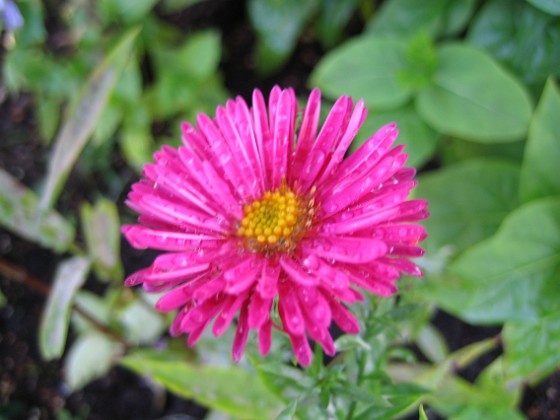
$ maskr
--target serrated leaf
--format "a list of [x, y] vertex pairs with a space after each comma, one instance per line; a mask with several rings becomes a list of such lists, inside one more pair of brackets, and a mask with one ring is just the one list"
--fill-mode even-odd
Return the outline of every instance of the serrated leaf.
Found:
[[74, 227], [56, 211], [46, 212], [37, 224], [35, 219], [38, 203], [38, 199], [34, 192], [23, 185], [9, 174], [0, 168], [0, 225], [13, 232], [29, 240], [60, 253], [66, 250], [72, 244], [75, 234]]
[[560, 50], [557, 46], [560, 42], [560, 26], [557, 18], [535, 9], [525, 2], [521, 1], [501, 0], [494, 0], [485, 3], [470, 28], [468, 35], [468, 42], [485, 49], [502, 62], [526, 82], [532, 84], [541, 83], [551, 74], [560, 75]]
[[120, 224], [116, 205], [112, 202], [106, 199], [99, 199], [94, 207], [87, 203], [83, 204], [80, 211], [81, 216], [82, 228], [86, 241], [88, 252], [92, 259], [96, 273], [103, 279], [117, 281], [121, 279], [123, 270], [120, 261], [120, 239], [119, 228]]
[[558, 279], [560, 275], [560, 198], [549, 198], [530, 202], [517, 209], [506, 218], [494, 236], [471, 248], [449, 267], [454, 278], [448, 280], [447, 290], [443, 288], [434, 294], [434, 298], [443, 308], [469, 322], [479, 324], [488, 324], [509, 321], [533, 321], [556, 312], [560, 309], [560, 283]]
[[138, 373], [147, 375], [170, 391], [182, 397], [195, 400], [200, 404], [236, 417], [258, 420], [271, 417], [281, 409], [281, 403], [264, 386], [256, 376], [238, 366], [225, 367], [221, 366], [195, 365], [184, 361], [170, 360], [164, 360], [160, 357], [154, 357], [148, 352], [142, 352], [138, 351], [121, 359], [120, 364]]
[[552, 195], [560, 195], [560, 178], [558, 170], [558, 163], [560, 159], [560, 90], [553, 79], [549, 78], [537, 108], [531, 122], [521, 173], [520, 188], [521, 199], [526, 202], [535, 199]]
[[508, 376], [513, 379], [523, 379], [537, 380], [552, 372], [560, 366], [560, 354], [558, 350], [560, 346], [560, 311], [536, 320], [507, 322], [504, 328], [503, 334], [505, 353], [505, 359]]
[[383, 109], [390, 109], [398, 107], [404, 104], [411, 98], [412, 90], [411, 86], [404, 86], [400, 83], [398, 75], [404, 71], [407, 65], [406, 52], [407, 43], [399, 39], [375, 37], [362, 37], [345, 43], [327, 54], [315, 68], [310, 79], [312, 85], [318, 86], [327, 97], [334, 99], [346, 94], [356, 99], [363, 98], [368, 106]]
[[423, 244], [429, 252], [435, 251], [445, 246], [452, 246], [457, 253], [493, 234], [497, 229], [504, 217], [518, 205], [519, 169], [517, 165], [504, 161], [485, 159], [479, 159], [464, 162], [421, 176], [415, 192], [416, 196], [425, 199], [429, 202], [430, 218], [423, 222], [430, 235]]
[[118, 351], [119, 346], [102, 334], [95, 332], [90, 332], [80, 335], [74, 342], [70, 348], [66, 357], [64, 365], [64, 375], [65, 381], [71, 392], [78, 390], [93, 380], [105, 376], [112, 366], [114, 356]]
[[453, 35], [462, 30], [467, 23], [469, 18], [474, 10], [476, 1], [472, 0], [425, 0], [421, 2], [414, 0], [392, 0], [383, 2], [381, 7], [368, 25], [368, 32], [376, 35], [385, 34], [400, 36], [411, 36], [420, 31], [424, 31], [435, 37], [446, 35]]
[[416, 108], [421, 117], [434, 128], [445, 134], [483, 143], [504, 142], [519, 140], [526, 134], [532, 111], [531, 99], [524, 88], [518, 81], [500, 67], [491, 57], [481, 50], [463, 43], [451, 43], [440, 48], [438, 52], [438, 68], [433, 77], [433, 85], [420, 91], [416, 99]]
[[90, 266], [90, 260], [84, 257], [73, 257], [60, 263], [56, 271], [51, 291], [49, 295], [39, 328], [39, 349], [44, 360], [51, 360], [60, 357], [63, 353], [67, 337], [68, 328], [73, 300], [78, 290], [85, 282]]
[[138, 29], [134, 29], [125, 34], [103, 62], [94, 70], [79, 96], [79, 100], [62, 127], [55, 141], [54, 149], [48, 165], [48, 172], [43, 193], [39, 205], [39, 215], [51, 208], [59, 194], [68, 176], [71, 169], [94, 129], [97, 122], [123, 67], [126, 63], [128, 56], [132, 50], [135, 38], [138, 34]]

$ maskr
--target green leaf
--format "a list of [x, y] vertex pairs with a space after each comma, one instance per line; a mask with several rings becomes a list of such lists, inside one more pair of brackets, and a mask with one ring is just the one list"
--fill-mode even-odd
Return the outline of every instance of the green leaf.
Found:
[[170, 391], [182, 397], [195, 400], [200, 404], [232, 416], [248, 419], [258, 419], [271, 418], [281, 409], [281, 403], [267, 390], [256, 376], [238, 366], [227, 367], [223, 366], [194, 365], [184, 361], [172, 360], [166, 360], [162, 357], [146, 351], [138, 351], [121, 359], [121, 364], [139, 374], [147, 375]]
[[298, 404], [298, 400], [296, 399], [291, 402], [280, 412], [276, 418], [276, 420], [291, 420], [295, 418], [295, 415]]
[[136, 300], [125, 308], [119, 317], [124, 329], [128, 342], [137, 344], [146, 343], [152, 343], [162, 335], [167, 326], [165, 321], [161, 314], [148, 307], [146, 303], [138, 300]]
[[73, 242], [75, 232], [72, 224], [55, 211], [46, 212], [37, 224], [35, 219], [38, 203], [38, 199], [35, 193], [20, 183], [8, 173], [0, 168], [0, 225], [26, 239], [40, 244], [59, 253], [64, 252]]
[[560, 309], [560, 283], [558, 279], [560, 275], [560, 198], [549, 198], [530, 202], [517, 209], [506, 218], [495, 235], [470, 249], [449, 267], [455, 278], [448, 279], [447, 292], [437, 293], [433, 296], [443, 308], [469, 322], [480, 324], [489, 324], [514, 320], [533, 321], [556, 312]]
[[25, 46], [43, 43], [45, 41], [47, 34], [45, 27], [45, 23], [43, 2], [39, 0], [28, 0], [26, 1], [18, 2], [18, 6], [24, 21], [23, 27], [17, 32], [16, 41], [19, 45]]
[[508, 377], [518, 379], [539, 379], [551, 373], [560, 366], [560, 354], [558, 350], [560, 346], [560, 311], [540, 319], [523, 321], [506, 322], [503, 333], [506, 366]]
[[419, 181], [415, 191], [416, 196], [427, 200], [429, 204], [430, 218], [423, 222], [429, 234], [423, 245], [429, 253], [450, 245], [457, 253], [490, 236], [495, 232], [505, 216], [518, 205], [519, 169], [517, 165], [504, 161], [485, 159], [479, 159], [457, 164], [419, 177]]
[[406, 52], [407, 44], [403, 41], [389, 38], [371, 37], [362, 37], [345, 43], [327, 54], [314, 70], [310, 78], [311, 84], [319, 87], [327, 98], [335, 99], [343, 95], [348, 95], [356, 99], [363, 98], [368, 106], [384, 109], [396, 108], [403, 105], [412, 97], [412, 87], [402, 85], [398, 75], [406, 69], [407, 63]]
[[73, 301], [76, 293], [85, 281], [90, 268], [90, 260], [84, 257], [73, 257], [60, 263], [56, 271], [51, 292], [48, 298], [39, 329], [39, 346], [43, 359], [50, 360], [60, 357], [64, 351]]
[[428, 126], [418, 115], [411, 105], [406, 106], [395, 110], [387, 111], [377, 111], [369, 113], [356, 138], [351, 145], [350, 150], [354, 151], [360, 146], [380, 128], [390, 122], [396, 122], [399, 129], [399, 136], [396, 143], [406, 145], [405, 151], [409, 156], [407, 163], [408, 166], [418, 167], [427, 162], [433, 155], [440, 139], [441, 135]]
[[538, 8], [550, 14], [556, 15], [560, 15], [560, 0], [527, 0], [529, 3]]
[[485, 3], [469, 30], [468, 37], [469, 42], [486, 50], [512, 70], [527, 83], [541, 83], [551, 74], [560, 75], [560, 50], [558, 46], [560, 42], [560, 26], [558, 18], [551, 16], [533, 8], [524, 1], [494, 0]]
[[422, 327], [415, 340], [418, 347], [424, 355], [431, 361], [435, 363], [442, 362], [450, 354], [444, 336], [432, 325], [428, 323]]
[[317, 24], [317, 30], [319, 38], [325, 49], [330, 49], [342, 38], [344, 29], [356, 8], [360, 0], [321, 0], [320, 14], [318, 23]]
[[308, 0], [304, 2], [297, 0], [248, 0], [248, 12], [251, 23], [258, 36], [257, 67], [262, 73], [269, 74], [286, 62], [295, 46], [299, 36], [308, 20], [317, 8], [318, 0]]
[[120, 260], [120, 234], [119, 230], [120, 224], [116, 205], [112, 202], [106, 199], [99, 199], [93, 207], [87, 203], [83, 204], [80, 212], [83, 232], [85, 237], [89, 255], [92, 259], [95, 270], [99, 277], [106, 280], [113, 280], [117, 281], [122, 280], [123, 270]]
[[286, 365], [280, 364], [260, 363], [253, 359], [252, 362], [255, 366], [258, 375], [267, 388], [283, 401], [286, 403], [301, 396], [314, 386], [314, 381], [305, 371]]
[[425, 413], [424, 408], [422, 403], [419, 408], [419, 420], [429, 420], [426, 414]]
[[72, 111], [69, 118], [65, 122], [57, 137], [52, 155], [49, 161], [47, 178], [39, 206], [40, 213], [50, 209], [58, 196], [66, 179], [72, 167], [93, 131], [121, 71], [124, 66], [133, 47], [135, 39], [138, 33], [138, 29], [133, 29], [124, 35], [108, 56], [93, 72], [80, 94], [77, 105]]
[[69, 350], [64, 363], [64, 375], [65, 381], [71, 392], [78, 390], [93, 380], [105, 376], [112, 366], [112, 361], [119, 349], [118, 345], [100, 333], [92, 331], [88, 333], [80, 335], [72, 345]]
[[374, 16], [368, 26], [368, 32], [377, 35], [383, 34], [409, 37], [420, 31], [424, 31], [435, 37], [455, 35], [465, 27], [474, 10], [476, 4], [475, 0], [424, 0], [420, 2], [416, 0], [391, 0], [383, 2], [381, 8]]
[[106, 19], [112, 19], [110, 20], [121, 19], [127, 23], [135, 22], [147, 15], [157, 2], [157, 0], [100, 0], [97, 5], [105, 16]]
[[532, 110], [531, 102], [529, 96], [520, 83], [506, 72], [489, 56], [481, 50], [464, 44], [454, 43], [443, 46], [438, 52], [439, 67], [433, 78], [433, 85], [419, 92], [416, 102], [417, 111], [431, 126], [445, 134], [483, 143], [508, 142], [520, 139], [526, 134]]
[[530, 125], [529, 133], [521, 174], [520, 194], [523, 201], [528, 201], [542, 197], [560, 194], [560, 177], [558, 171], [558, 163], [560, 159], [560, 91], [554, 80], [550, 78], [547, 83]]

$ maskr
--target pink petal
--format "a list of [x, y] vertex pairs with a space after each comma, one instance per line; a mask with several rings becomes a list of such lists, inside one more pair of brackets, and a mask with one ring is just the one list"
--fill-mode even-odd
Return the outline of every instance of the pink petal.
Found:
[[327, 294], [324, 294], [328, 301], [330, 306], [333, 319], [338, 326], [344, 331], [351, 334], [356, 334], [360, 331], [360, 327], [358, 322], [354, 316], [341, 304]]
[[281, 292], [278, 304], [279, 314], [285, 330], [290, 334], [304, 334], [304, 322], [297, 299], [293, 291], [286, 287]]
[[278, 281], [281, 271], [281, 267], [276, 263], [272, 264], [266, 258], [263, 262], [262, 273], [259, 279], [257, 284], [256, 291], [264, 298], [273, 298], [278, 292]]
[[224, 278], [226, 281], [226, 286], [225, 291], [230, 294], [239, 294], [250, 288], [256, 281], [258, 276], [262, 271], [263, 262], [255, 258], [247, 258], [237, 265], [224, 272]]
[[249, 329], [247, 325], [247, 303], [245, 303], [241, 309], [238, 321], [238, 324], [232, 348], [232, 354], [233, 360], [237, 363], [241, 360], [247, 341]]
[[318, 284], [319, 280], [318, 278], [309, 274], [302, 270], [301, 265], [295, 262], [291, 257], [286, 255], [282, 255], [280, 259], [280, 264], [286, 274], [296, 283], [302, 286], [313, 286]]
[[248, 311], [248, 324], [249, 328], [254, 329], [259, 329], [269, 318], [273, 300], [270, 298], [262, 298], [258, 293], [254, 293], [252, 296]]
[[303, 366], [309, 366], [311, 362], [312, 358], [312, 353], [309, 344], [305, 335], [299, 335], [289, 334], [289, 336], [295, 356], [299, 363]]
[[217, 316], [212, 329], [214, 335], [219, 336], [223, 334], [231, 323], [235, 315], [241, 306], [247, 299], [247, 294], [239, 296], [229, 296], [224, 303], [221, 313]]
[[272, 333], [271, 331], [272, 327], [272, 323], [269, 318], [260, 328], [258, 334], [258, 342], [259, 350], [262, 356], [266, 356], [270, 350], [271, 345]]
[[338, 262], [357, 264], [366, 263], [374, 260], [386, 254], [388, 250], [386, 244], [382, 241], [361, 237], [337, 236], [335, 237], [318, 237], [302, 242], [301, 247], [307, 255], [313, 254], [328, 260], [334, 260]]

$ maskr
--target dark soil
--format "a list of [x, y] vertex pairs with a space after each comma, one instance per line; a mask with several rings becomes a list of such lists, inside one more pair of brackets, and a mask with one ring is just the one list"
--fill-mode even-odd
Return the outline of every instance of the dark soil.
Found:
[[[0, 229], [0, 262], [17, 272], [8, 276], [5, 270], [0, 271], [0, 288], [8, 302], [0, 309], [0, 419], [51, 419], [65, 412], [74, 418], [93, 419], [145, 419], [170, 418], [194, 419], [203, 418], [207, 411], [191, 402], [180, 399], [155, 386], [146, 380], [117, 366], [104, 378], [93, 382], [82, 390], [71, 394], [63, 384], [60, 361], [44, 362], [39, 355], [37, 345], [38, 325], [45, 301], [45, 296], [38, 287], [30, 288], [17, 280], [18, 276], [29, 274], [47, 285], [51, 281], [55, 268], [61, 257]], [[157, 8], [160, 17], [180, 28], [186, 28], [190, 31], [207, 27], [217, 27], [222, 33], [225, 53], [222, 68], [226, 86], [232, 92], [249, 98], [254, 87], [259, 87], [265, 91], [275, 84], [294, 87], [298, 92], [305, 92], [307, 76], [324, 53], [317, 42], [304, 36], [292, 58], [282, 71], [264, 79], [256, 74], [252, 56], [255, 38], [245, 12], [245, 2], [228, 0], [207, 0], [177, 14], [165, 15]], [[9, 172], [28, 186], [33, 186], [43, 178], [45, 171], [46, 149], [39, 140], [33, 110], [33, 99], [28, 95], [2, 100], [0, 91], [0, 167]], [[530, 419], [559, 419], [560, 374], [556, 373], [534, 388], [527, 390], [523, 399], [522, 409]], [[451, 348], [456, 349], [474, 341], [497, 334], [500, 330], [476, 328], [445, 314], [439, 314], [434, 323], [447, 338]], [[102, 190], [103, 177], [97, 174], [92, 177], [77, 173], [62, 199], [66, 213], [78, 209], [78, 204], [92, 192]], [[148, 265], [148, 261], [142, 261], [142, 255], [123, 244], [122, 256], [127, 272]], [[474, 380], [480, 371], [499, 355], [499, 350], [486, 356], [461, 374], [468, 380]], [[132, 174], [118, 158], [110, 163], [112, 170], [127, 180]], [[348, 29], [349, 34], [358, 32], [362, 26], [356, 19]], [[127, 187], [121, 184], [121, 191], [111, 191], [115, 199], [125, 193]], [[99, 284], [88, 282], [87, 287], [97, 289]], [[50, 23], [56, 26], [56, 18]]]

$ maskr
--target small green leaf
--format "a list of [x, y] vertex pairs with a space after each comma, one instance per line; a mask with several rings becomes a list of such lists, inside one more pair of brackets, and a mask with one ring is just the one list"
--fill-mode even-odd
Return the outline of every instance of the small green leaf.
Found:
[[345, 43], [327, 54], [316, 67], [311, 76], [311, 84], [318, 86], [327, 97], [334, 99], [346, 94], [356, 99], [363, 98], [368, 106], [383, 109], [389, 109], [396, 108], [404, 104], [411, 98], [412, 90], [411, 86], [403, 86], [399, 80], [399, 74], [405, 70], [407, 65], [406, 52], [406, 42], [397, 39], [376, 37], [362, 37]]
[[360, 146], [380, 128], [390, 122], [396, 122], [399, 130], [399, 135], [396, 143], [406, 145], [405, 152], [409, 155], [407, 165], [414, 167], [419, 167], [426, 162], [432, 157], [441, 138], [441, 135], [431, 128], [419, 117], [417, 113], [410, 104], [404, 107], [389, 111], [377, 111], [369, 113], [356, 138], [351, 145], [350, 150], [354, 151]]
[[468, 35], [469, 42], [488, 51], [526, 82], [532, 84], [541, 83], [551, 74], [560, 75], [560, 50], [558, 46], [560, 42], [560, 27], [558, 18], [547, 14], [535, 9], [525, 2], [521, 1], [501, 0], [494, 0], [485, 3], [470, 28]]
[[103, 279], [109, 280], [110, 279], [117, 281], [121, 280], [123, 270], [120, 261], [120, 240], [118, 211], [114, 203], [106, 199], [100, 199], [93, 207], [87, 203], [83, 204], [81, 208], [81, 218], [82, 226], [89, 254], [92, 259], [96, 273]]
[[482, 51], [466, 44], [455, 43], [443, 46], [438, 52], [438, 69], [433, 76], [433, 85], [419, 92], [416, 102], [418, 112], [431, 126], [445, 134], [483, 143], [508, 142], [520, 139], [526, 134], [532, 110], [530, 97], [521, 84], [498, 65], [492, 58]]
[[419, 420], [429, 420], [426, 414], [425, 413], [424, 408], [422, 403], [419, 408]]
[[378, 35], [412, 36], [419, 31], [424, 31], [435, 37], [454, 35], [461, 31], [467, 23], [475, 8], [476, 2], [472, 0], [424, 0], [420, 2], [416, 0], [390, 0], [383, 2], [381, 8], [374, 16], [368, 26], [368, 32]]
[[555, 15], [560, 15], [560, 0], [527, 0], [529, 3], [538, 8], [550, 14]]
[[560, 195], [560, 178], [558, 170], [558, 163], [560, 159], [560, 90], [553, 79], [549, 78], [530, 125], [529, 133], [521, 174], [520, 194], [523, 200], [527, 201], [551, 195]]
[[78, 290], [84, 283], [90, 268], [90, 263], [89, 259], [82, 257], [73, 257], [60, 263], [56, 271], [53, 283], [53, 287], [48, 298], [39, 329], [39, 346], [43, 359], [50, 360], [60, 357], [63, 353], [66, 341], [71, 311], [74, 298]]
[[0, 224], [11, 231], [27, 239], [38, 243], [45, 247], [60, 253], [68, 249], [72, 243], [75, 235], [74, 227], [56, 211], [46, 212], [37, 224], [35, 218], [38, 203], [38, 199], [34, 193], [0, 168]]
[[280, 412], [276, 418], [276, 420], [291, 420], [295, 418], [295, 415], [298, 404], [298, 400], [296, 399], [291, 402]]
[[120, 315], [119, 318], [124, 328], [127, 340], [132, 343], [140, 344], [143, 343], [151, 343], [160, 337], [166, 328], [166, 323], [161, 315], [154, 310], [148, 307], [146, 303], [137, 300], [127, 306]]
[[97, 332], [92, 331], [88, 333], [80, 335], [70, 348], [66, 357], [64, 365], [64, 375], [65, 381], [71, 392], [78, 390], [93, 380], [105, 376], [112, 366], [113, 359], [118, 351], [119, 346], [105, 336]]
[[169, 391], [188, 399], [192, 399], [205, 406], [239, 418], [260, 420], [273, 417], [281, 408], [281, 404], [264, 386], [257, 376], [237, 366], [226, 367], [220, 366], [194, 365], [184, 361], [168, 360], [145, 351], [138, 351], [121, 359], [121, 364], [139, 374], [148, 375], [154, 380], [166, 387]]
[[560, 311], [540, 319], [523, 321], [506, 322], [503, 333], [506, 366], [508, 377], [516, 379], [539, 379], [551, 373], [560, 366], [560, 354], [558, 350], [560, 346]]
[[287, 403], [292, 400], [299, 397], [313, 387], [315, 382], [305, 371], [286, 365], [280, 364], [260, 363], [252, 359], [252, 362], [255, 366], [258, 375], [267, 388], [283, 401]]
[[416, 196], [427, 200], [429, 204], [430, 218], [423, 222], [430, 235], [423, 244], [429, 253], [450, 245], [457, 253], [492, 235], [497, 229], [504, 217], [518, 205], [519, 169], [517, 165], [504, 161], [485, 159], [479, 159], [461, 163], [421, 176], [415, 192]]
[[435, 363], [442, 362], [449, 354], [449, 350], [442, 334], [432, 325], [428, 323], [423, 326], [416, 338], [416, 344], [425, 356], [431, 361]]
[[72, 167], [93, 131], [102, 111], [134, 45], [134, 41], [138, 33], [138, 29], [133, 29], [124, 35], [105, 60], [95, 69], [80, 95], [77, 105], [73, 110], [61, 129], [55, 142], [53, 153], [49, 161], [47, 178], [39, 206], [40, 213], [44, 212], [51, 208], [59, 194], [66, 179]]
[[524, 205], [513, 212], [505, 219], [497, 233], [492, 237], [471, 248], [449, 267], [455, 277], [448, 280], [447, 289], [442, 287], [441, 293], [435, 293], [434, 298], [443, 308], [469, 322], [480, 324], [498, 323], [512, 320], [523, 321], [533, 321], [556, 312], [560, 309], [560, 283], [558, 279], [560, 275], [560, 198], [550, 198], [533, 201]]
[[297, 0], [248, 0], [248, 12], [252, 25], [258, 36], [257, 67], [263, 73], [268, 74], [275, 70], [288, 59], [296, 44], [298, 38], [308, 20], [317, 8], [318, 0], [308, 0], [304, 2]]

